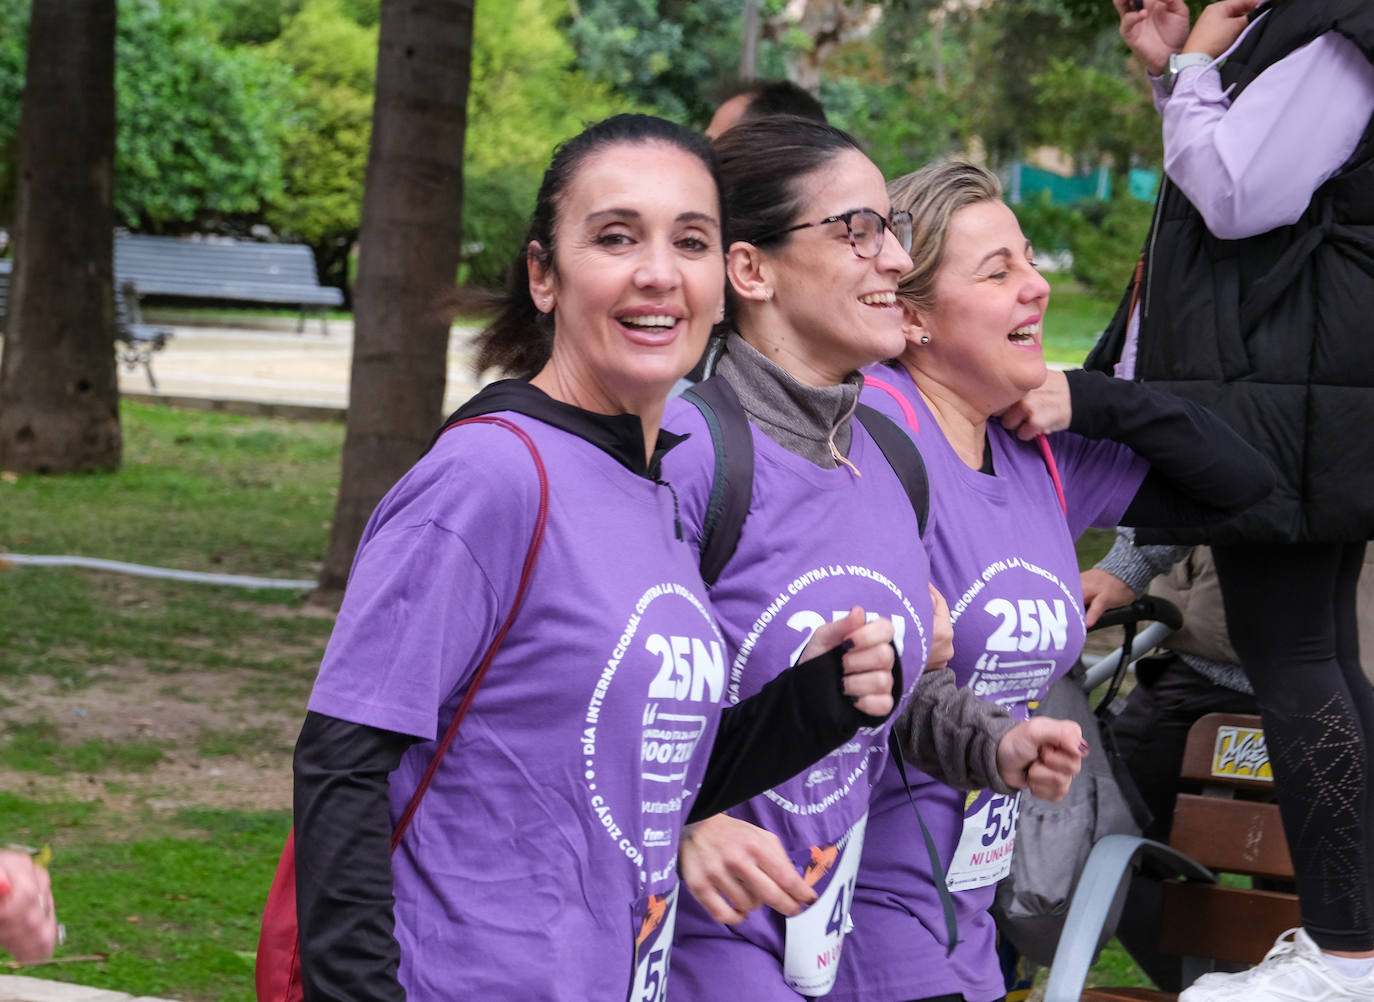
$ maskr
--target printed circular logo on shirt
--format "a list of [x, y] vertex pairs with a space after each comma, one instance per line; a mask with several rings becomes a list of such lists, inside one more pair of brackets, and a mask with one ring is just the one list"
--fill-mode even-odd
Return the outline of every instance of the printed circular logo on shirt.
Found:
[[[760, 668], [770, 680], [778, 673], [778, 664], [795, 665], [817, 627], [845, 616], [855, 604], [864, 608], [870, 620], [885, 615], [893, 620], [895, 649], [901, 654], [915, 636], [913, 663], [924, 664], [928, 649], [925, 625], [902, 590], [885, 575], [866, 566], [849, 563], [827, 563], [799, 574], [763, 608], [743, 639], [731, 665], [727, 696], [732, 704], [740, 701], [743, 677], [754, 659], [763, 658]], [[873, 739], [886, 734], [886, 726], [862, 729], [855, 738], [814, 764], [810, 770], [764, 793], [769, 800], [787, 812], [800, 816], [821, 815], [842, 800], [886, 753], [886, 741]], [[905, 673], [908, 693], [920, 672]], [[863, 809], [867, 808], [868, 786], [860, 787]]]
[[[638, 868], [641, 885], [652, 890], [674, 886], [677, 880], [675, 861], [687, 790], [699, 782], [708, 750], [700, 742], [723, 697], [725, 684], [725, 643], [704, 605], [692, 591], [675, 581], [649, 587], [639, 598], [595, 681], [583, 720], [580, 738], [587, 805], [610, 840]], [[632, 735], [639, 740], [633, 757], [625, 749]]]
[[966, 654], [959, 669], [959, 684], [968, 686], [980, 698], [1003, 705], [1015, 719], [1026, 719], [1029, 703], [1039, 698], [1054, 678], [1070, 666], [1069, 652], [1079, 652], [1086, 631], [1081, 601], [1064, 581], [1048, 570], [1014, 555], [990, 562], [951, 604], [950, 612], [955, 631], [955, 647], [958, 652], [980, 651], [970, 670]]

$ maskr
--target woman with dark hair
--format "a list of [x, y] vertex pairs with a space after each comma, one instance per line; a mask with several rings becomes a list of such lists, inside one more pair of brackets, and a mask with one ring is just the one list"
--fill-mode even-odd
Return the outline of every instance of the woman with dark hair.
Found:
[[[855, 419], [864, 366], [900, 353], [905, 339], [897, 285], [909, 266], [910, 215], [891, 209], [881, 174], [848, 134], [800, 117], [743, 122], [716, 140], [731, 217], [727, 266], [730, 333], [711, 382], [746, 414], [754, 462], [747, 514], [735, 549], [710, 590], [712, 605], [727, 643], [728, 699], [739, 701], [787, 676], [810, 631], [823, 623], [886, 616], [905, 668], [895, 695], [904, 706], [921, 680], [950, 674], [921, 669], [950, 655], [942, 634], [948, 616], [932, 589], [915, 506], [866, 413]], [[871, 717], [855, 737], [809, 769], [729, 812], [688, 828], [680, 856], [683, 878], [697, 900], [683, 902], [675, 929], [673, 999], [715, 1001], [727, 995], [755, 1001], [825, 995], [837, 967], [872, 789], [884, 773], [889, 726]], [[1062, 792], [1078, 765], [1081, 736], [1075, 724], [1041, 719], [1009, 735], [983, 704], [948, 689], [946, 741], [940, 752], [1004, 774], [1013, 786], [1032, 782], [1049, 797]], [[672, 401], [664, 425], [689, 438], [665, 460], [665, 473], [679, 490], [688, 540], [704, 547], [717, 469], [707, 415], [689, 401]]]
[[[1094, 373], [1046, 371], [1041, 337], [1050, 290], [993, 174], [970, 163], [950, 162], [928, 166], [887, 186], [895, 206], [913, 215], [915, 261], [899, 283], [898, 300], [906, 312], [905, 340], [896, 363], [867, 370], [864, 399], [899, 423], [919, 448], [931, 477], [931, 510], [925, 538], [934, 582], [951, 599], [954, 641], [950, 683], [998, 708], [1007, 721], [1023, 721], [1052, 682], [1070, 669], [1084, 647], [1085, 619], [1074, 541], [1088, 526], [1192, 524], [1223, 519], [1265, 496], [1273, 477], [1263, 458], [1205, 411], [1176, 398]], [[834, 999], [846, 1002], [991, 1002], [1005, 994], [990, 911], [997, 883], [1008, 872], [1017, 832], [1020, 792], [1002, 776], [961, 774], [950, 758], [931, 753], [929, 734], [941, 725], [924, 704], [893, 724], [907, 759], [916, 767], [907, 780], [885, 772], [875, 794], [853, 904], [854, 935], [842, 958]], [[939, 855], [937, 873], [912, 822], [910, 801], [915, 798]], [[943, 881], [953, 898], [958, 937], [949, 937], [935, 881]]]
[[[693, 552], [682, 542], [675, 494], [659, 473], [661, 460], [681, 439], [658, 428], [667, 393], [700, 355], [722, 305], [723, 218], [716, 159], [705, 139], [660, 119], [626, 115], [594, 125], [558, 149], [541, 187], [532, 226], [502, 313], [481, 337], [482, 358], [519, 376], [492, 384], [455, 414], [429, 450], [379, 504], [365, 531], [295, 752], [295, 838], [301, 965], [306, 999], [434, 1000], [458, 998], [572, 1000], [662, 998], [675, 903], [677, 838], [689, 810], [717, 811], [778, 778], [750, 779], [749, 715], [722, 729], [709, 765], [725, 683], [722, 640], [708, 612]], [[884, 716], [891, 708], [891, 658], [881, 624], [817, 630], [802, 657], [828, 652], [818, 670], [836, 702]], [[475, 686], [475, 672], [498, 636], [504, 636], [450, 748], [436, 758], [436, 743]], [[793, 744], [846, 739], [854, 728], [827, 733], [799, 708]], [[528, 540], [543, 523], [543, 547], [528, 565]], [[405, 807], [422, 782], [429, 790], [412, 819]], [[388, 840], [404, 814], [409, 823], [393, 854]], [[499, 423], [453, 425], [479, 415]]]

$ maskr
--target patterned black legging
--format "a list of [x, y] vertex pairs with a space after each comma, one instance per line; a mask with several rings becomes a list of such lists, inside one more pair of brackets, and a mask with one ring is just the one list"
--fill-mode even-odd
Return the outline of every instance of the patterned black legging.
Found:
[[1355, 593], [1366, 544], [1340, 543], [1215, 546], [1213, 550], [1233, 644], [1253, 684], [1263, 720], [1285, 832], [1293, 856], [1304, 927], [1318, 945], [1329, 950], [1361, 951], [1374, 949], [1374, 768], [1369, 757], [1374, 746], [1374, 691], [1359, 664]]

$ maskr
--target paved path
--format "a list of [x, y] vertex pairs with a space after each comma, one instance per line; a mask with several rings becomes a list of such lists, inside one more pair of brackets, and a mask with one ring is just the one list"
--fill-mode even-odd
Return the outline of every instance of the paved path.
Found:
[[[350, 322], [331, 321], [328, 335], [319, 334], [316, 324], [306, 333], [178, 326], [166, 348], [154, 357], [152, 367], [159, 387], [153, 392], [142, 368], [120, 367], [119, 380], [121, 392], [132, 397], [161, 396], [203, 406], [229, 410], [271, 412], [271, 405], [300, 409], [300, 416], [308, 416], [310, 408], [323, 408], [318, 417], [338, 416], [347, 405], [354, 329]], [[455, 328], [450, 342], [444, 414], [448, 414], [481, 387], [471, 373], [469, 344], [472, 329]]]
[[165, 1000], [144, 996], [137, 997], [124, 993], [26, 977], [0, 975], [0, 1002], [170, 1002]]

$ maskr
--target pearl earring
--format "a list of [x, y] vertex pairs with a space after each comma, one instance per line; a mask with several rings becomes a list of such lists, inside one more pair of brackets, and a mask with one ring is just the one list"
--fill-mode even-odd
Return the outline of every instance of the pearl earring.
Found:
[[923, 345], [928, 345], [932, 339], [927, 335], [922, 335], [920, 338], [920, 343]]

